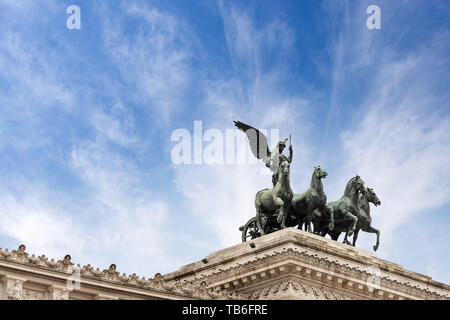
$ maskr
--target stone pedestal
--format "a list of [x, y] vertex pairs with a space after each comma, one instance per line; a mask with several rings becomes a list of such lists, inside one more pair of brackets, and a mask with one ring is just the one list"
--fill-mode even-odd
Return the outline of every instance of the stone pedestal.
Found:
[[390, 299], [450, 299], [450, 286], [437, 282], [427, 276], [406, 270], [399, 265], [376, 257], [373, 253], [293, 228], [289, 228], [265, 236], [212, 253], [202, 260], [185, 266], [177, 271], [163, 276], [167, 280], [193, 281], [203, 280], [210, 287], [216, 290], [226, 290], [247, 299]]

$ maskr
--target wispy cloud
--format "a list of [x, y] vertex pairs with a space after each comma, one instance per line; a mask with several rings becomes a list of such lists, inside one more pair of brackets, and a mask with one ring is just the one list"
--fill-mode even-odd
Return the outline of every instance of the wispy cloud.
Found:
[[[382, 206], [373, 210], [373, 225], [381, 230], [381, 246], [379, 252], [383, 257], [397, 259], [388, 248], [398, 239], [397, 232], [402, 225], [413, 220], [418, 215], [425, 215], [447, 204], [450, 194], [448, 160], [450, 153], [450, 119], [448, 115], [449, 96], [448, 92], [449, 82], [447, 75], [450, 70], [448, 59], [442, 59], [450, 48], [448, 31], [438, 30], [420, 46], [400, 46], [391, 44], [397, 35], [391, 30], [403, 18], [393, 14], [394, 6], [384, 5], [384, 22], [390, 29], [380, 30], [376, 33], [367, 30], [363, 24], [365, 16], [359, 14], [364, 5], [353, 7], [350, 13], [354, 20], [347, 21], [347, 25], [338, 41], [331, 44], [335, 51], [336, 75], [333, 79], [333, 86], [343, 91], [340, 96], [330, 102], [330, 109], [336, 108], [338, 104], [345, 114], [331, 122], [343, 121], [344, 125], [335, 125], [334, 130], [341, 130], [339, 143], [340, 155], [339, 177], [331, 184], [331, 189], [336, 196], [337, 184], [344, 186], [346, 178], [356, 173], [360, 174], [369, 186], [374, 188], [382, 202]], [[344, 78], [350, 74], [363, 85], [358, 89], [367, 92], [361, 99], [346, 101], [347, 91], [355, 89], [347, 87], [355, 82]], [[374, 241], [374, 237], [362, 243], [369, 249]], [[340, 65], [342, 49], [345, 53], [345, 65]], [[359, 105], [349, 106], [351, 102]], [[408, 236], [402, 230], [402, 236]]]
[[[172, 15], [161, 11], [153, 7], [143, 6], [134, 2], [121, 2], [120, 8], [126, 14], [119, 16], [111, 13], [107, 5], [101, 5], [103, 24], [104, 43], [120, 72], [122, 80], [134, 89], [127, 94], [140, 104], [148, 108], [148, 113], [156, 123], [161, 121], [167, 125], [172, 116], [184, 106], [183, 99], [189, 87], [193, 72], [191, 65], [194, 53], [192, 48], [195, 41], [195, 34], [189, 32], [189, 27]], [[129, 28], [133, 29], [131, 34]]]
[[[2, 220], [0, 226], [0, 233], [14, 239], [18, 239], [27, 246], [29, 252], [40, 254], [44, 254], [51, 257], [59, 257], [70, 252], [72, 255], [81, 256], [81, 249], [85, 244], [84, 238], [81, 235], [79, 227], [72, 217], [66, 215], [69, 198], [55, 192], [49, 192], [44, 184], [32, 184], [28, 181], [16, 177], [16, 181], [8, 183], [8, 189], [1, 187], [0, 208]], [[58, 200], [55, 200], [56, 195]]]
[[[105, 27], [107, 53], [106, 58], [119, 63], [122, 78], [111, 81], [99, 75], [92, 75], [101, 83], [88, 80], [80, 82], [80, 72], [72, 73], [70, 66], [71, 58], [91, 71], [90, 56], [80, 56], [80, 50], [71, 53], [75, 56], [66, 56], [67, 38], [54, 39], [58, 44], [54, 50], [48, 48], [42, 38], [33, 40], [33, 32], [17, 31], [14, 25], [4, 30], [0, 47], [0, 65], [4, 71], [0, 77], [1, 86], [11, 89], [0, 94], [2, 116], [0, 120], [0, 148], [16, 148], [19, 152], [20, 170], [1, 173], [3, 193], [0, 197], [2, 221], [1, 233], [9, 238], [25, 243], [31, 252], [59, 257], [69, 252], [76, 261], [104, 267], [115, 261], [121, 271], [134, 272], [149, 276], [157, 272], [169, 272], [173, 265], [181, 264], [176, 257], [167, 255], [168, 245], [177, 236], [166, 230], [171, 224], [168, 218], [168, 205], [163, 201], [157, 200], [145, 182], [151, 174], [139, 161], [152, 141], [136, 124], [137, 114], [132, 99], [118, 91], [123, 89], [121, 81], [137, 86], [134, 96], [137, 101], [159, 113], [156, 120], [167, 119], [180, 100], [178, 89], [182, 90], [187, 78], [182, 70], [185, 58], [184, 45], [175, 43], [179, 40], [177, 18], [161, 14], [156, 10], [138, 11], [135, 5], [129, 5], [126, 14], [142, 20], [141, 32], [132, 40], [112, 21], [110, 28]], [[30, 8], [17, 6], [12, 9], [23, 15]], [[41, 167], [49, 163], [56, 170], [45, 170]], [[113, 41], [123, 44], [119, 49], [111, 45]], [[15, 181], [21, 181], [21, 187], [11, 188]], [[36, 15], [42, 14], [44, 8], [36, 8]], [[141, 73], [142, 65], [148, 68]], [[30, 167], [37, 168], [35, 173]]]
[[384, 205], [375, 211], [386, 241], [401, 223], [419, 213], [426, 214], [427, 210], [447, 204], [450, 193], [450, 171], [447, 167], [450, 150], [450, 141], [448, 133], [450, 129], [450, 119], [439, 107], [441, 96], [437, 96], [429, 86], [428, 78], [431, 74], [435, 75], [439, 66], [432, 57], [432, 52], [439, 49], [430, 44], [430, 50], [427, 54], [410, 57], [405, 61], [385, 61], [380, 68], [377, 84], [363, 109], [365, 114], [361, 117], [359, 125], [342, 135], [344, 151], [348, 166], [358, 171], [377, 191]]

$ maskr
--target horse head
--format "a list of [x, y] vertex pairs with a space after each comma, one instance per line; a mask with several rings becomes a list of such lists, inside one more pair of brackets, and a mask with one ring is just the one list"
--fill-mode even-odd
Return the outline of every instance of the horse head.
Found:
[[359, 175], [356, 175], [354, 178], [353, 184], [356, 189], [357, 190], [361, 192], [361, 193], [365, 192], [364, 182], [360, 177]]
[[[356, 176], [350, 179], [346, 186], [344, 193], [345, 196], [350, 196], [350, 194], [354, 194], [356, 197], [358, 193], [358, 191], [363, 194], [365, 191], [364, 181], [361, 179], [359, 175], [356, 175]], [[354, 189], [356, 192], [356, 193], [353, 191]]]
[[314, 169], [314, 176], [319, 179], [326, 178], [326, 177], [328, 173], [323, 169], [319, 167], [321, 166], [315, 166]]
[[278, 171], [279, 178], [284, 177], [284, 178], [289, 177], [290, 169], [290, 163], [287, 161], [283, 160], [279, 166]]
[[373, 189], [367, 187], [366, 190], [365, 196], [367, 200], [368, 201], [372, 203], [376, 206], [381, 205], [381, 202], [374, 191], [373, 190]]

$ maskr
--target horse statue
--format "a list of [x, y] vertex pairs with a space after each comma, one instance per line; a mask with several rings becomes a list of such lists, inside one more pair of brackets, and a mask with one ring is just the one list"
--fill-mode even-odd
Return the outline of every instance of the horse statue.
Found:
[[376, 233], [377, 237], [376, 243], [373, 248], [375, 252], [378, 248], [379, 244], [380, 232], [376, 229], [371, 226], [372, 219], [370, 215], [370, 207], [369, 203], [373, 203], [376, 206], [381, 205], [381, 202], [375, 193], [372, 188], [366, 188], [365, 192], [361, 193], [359, 197], [359, 209], [360, 207], [357, 225], [353, 237], [353, 246], [355, 246], [359, 231], [362, 230], [369, 233]]
[[[375, 193], [372, 188], [366, 188], [359, 196], [359, 207], [358, 220], [355, 231], [353, 237], [353, 241], [352, 245], [355, 246], [359, 231], [362, 230], [366, 232], [373, 233], [377, 233], [377, 238], [376, 243], [373, 247], [374, 251], [378, 250], [380, 232], [376, 229], [371, 226], [372, 219], [370, 215], [370, 208], [369, 204], [370, 202], [377, 206], [381, 204], [381, 202]], [[333, 240], [337, 240], [342, 232], [346, 232], [349, 228], [349, 222], [342, 222], [334, 231], [328, 232]], [[350, 244], [346, 238], [351, 235], [346, 234], [344, 241], [345, 244]]]
[[[344, 243], [350, 244], [347, 239], [347, 237], [352, 235], [356, 230], [356, 226], [358, 221], [359, 209], [359, 192], [365, 192], [364, 181], [357, 175], [350, 179], [347, 184], [343, 195], [339, 200], [327, 203], [325, 207], [325, 215], [320, 218], [323, 218], [315, 221], [322, 236], [325, 236], [328, 232], [333, 240], [337, 240], [341, 232], [346, 232]], [[334, 216], [334, 229], [331, 231], [327, 224], [328, 224], [331, 216]]]
[[290, 184], [290, 163], [287, 161], [282, 161], [278, 168], [278, 177], [276, 185], [271, 189], [265, 189], [258, 192], [255, 197], [256, 217], [257, 226], [261, 235], [264, 235], [270, 233], [275, 223], [274, 220], [274, 216], [277, 216], [276, 221], [280, 226], [281, 230], [286, 227], [286, 220], [292, 200], [293, 194]]
[[[311, 232], [311, 223], [314, 211], [318, 210], [317, 215], [321, 215], [325, 208], [327, 198], [325, 192], [324, 194], [322, 179], [326, 178], [327, 172], [319, 166], [313, 168], [314, 170], [311, 179], [310, 187], [306, 192], [299, 194], [294, 194], [292, 201], [291, 214], [293, 220], [293, 225], [298, 225], [298, 229], [302, 229], [302, 225], [305, 224], [305, 231]], [[334, 223], [334, 219], [332, 211], [328, 228], [333, 231]]]

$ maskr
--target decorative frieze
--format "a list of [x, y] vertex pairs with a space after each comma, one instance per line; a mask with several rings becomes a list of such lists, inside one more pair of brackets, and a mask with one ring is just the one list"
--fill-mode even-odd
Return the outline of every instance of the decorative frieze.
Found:
[[[38, 270], [46, 271], [49, 278], [56, 277], [61, 284], [61, 275], [66, 286], [56, 285], [51, 285], [48, 290], [50, 299], [57, 300], [70, 300], [71, 291], [75, 289], [71, 284], [74, 273], [78, 273], [79, 288], [75, 287], [79, 293], [83, 292], [83, 285], [89, 280], [121, 286], [140, 289], [147, 292], [143, 294], [133, 293], [133, 296], [152, 297], [171, 299], [238, 299], [239, 295], [207, 287], [206, 282], [201, 280], [189, 281], [172, 280], [168, 281], [158, 272], [154, 278], [146, 279], [135, 274], [127, 276], [116, 271], [116, 265], [112, 264], [109, 268], [101, 271], [88, 265], [82, 267], [79, 265], [75, 266], [71, 261], [70, 255], [66, 255], [63, 260], [58, 261], [50, 260], [44, 255], [37, 257], [28, 255], [25, 251], [25, 245], [20, 245], [18, 249], [11, 252], [0, 249], [0, 277], [3, 276], [6, 289], [5, 299], [26, 300], [46, 299], [44, 293], [31, 290], [23, 291], [23, 285], [26, 280], [26, 274], [33, 275]], [[24, 272], [22, 267], [26, 267], [25, 278], [14, 278], [6, 274], [2, 275], [2, 267], [13, 270], [20, 266], [20, 273]], [[91, 294], [92, 299], [105, 299], [110, 300], [116, 299], [120, 297], [101, 293]], [[120, 291], [127, 291], [120, 287], [116, 288]], [[94, 285], [90, 282], [89, 287]]]
[[[314, 294], [307, 297], [321, 299], [327, 296], [356, 299], [450, 299], [450, 286], [434, 281], [429, 277], [403, 269], [400, 265], [377, 258], [373, 253], [295, 229], [291, 228], [279, 231], [254, 240], [255, 246], [251, 247], [245, 243], [213, 253], [207, 257], [208, 264], [197, 262], [182, 268], [178, 271], [166, 275], [168, 279], [198, 278], [206, 281], [209, 285], [243, 294], [252, 294], [260, 289], [267, 293], [270, 288], [275, 288], [284, 283], [283, 288], [288, 288], [290, 294], [300, 299], [306, 298], [306, 295], [294, 294], [296, 288], [300, 285], [311, 289]], [[286, 283], [285, 278], [293, 279]], [[323, 296], [320, 292], [325, 292]]]

